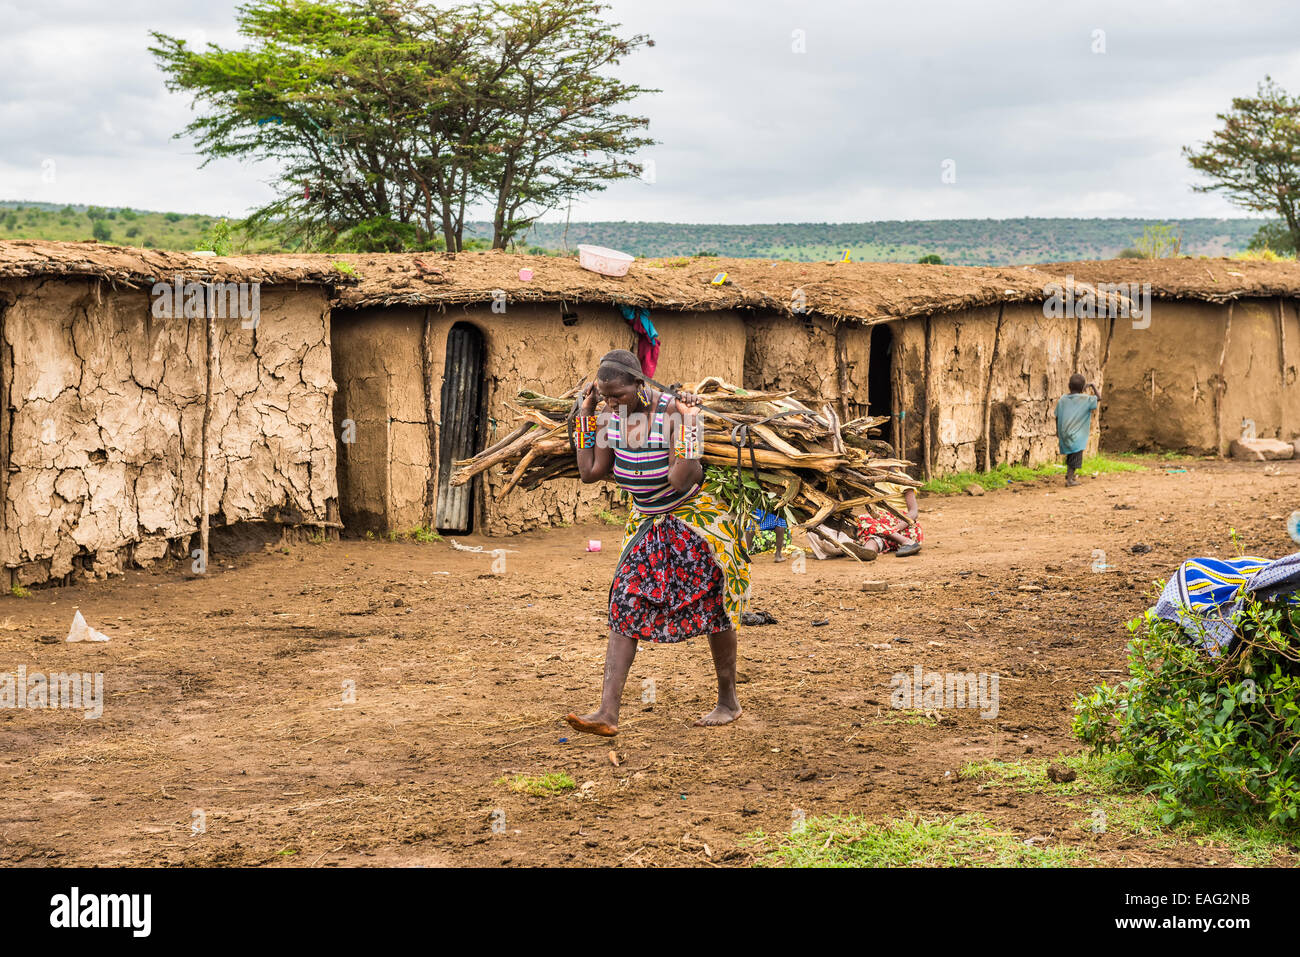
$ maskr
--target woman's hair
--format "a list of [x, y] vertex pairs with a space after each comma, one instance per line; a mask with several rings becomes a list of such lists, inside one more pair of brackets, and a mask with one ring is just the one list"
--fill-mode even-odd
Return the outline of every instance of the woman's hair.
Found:
[[[615, 381], [627, 383], [634, 383], [644, 378], [638, 358], [631, 352], [627, 350], [612, 350], [602, 357], [597, 373], [597, 379], [606, 382]], [[623, 366], [637, 370], [636, 375], [619, 366]]]

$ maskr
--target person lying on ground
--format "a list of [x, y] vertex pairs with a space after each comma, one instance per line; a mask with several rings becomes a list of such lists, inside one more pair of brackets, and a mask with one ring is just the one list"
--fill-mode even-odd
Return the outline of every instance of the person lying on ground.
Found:
[[[640, 641], [675, 643], [706, 633], [717, 677], [717, 706], [695, 722], [698, 727], [732, 723], [743, 713], [736, 692], [737, 627], [749, 595], [750, 571], [737, 520], [718, 499], [703, 490], [702, 444], [697, 426], [700, 398], [687, 392], [672, 396], [650, 387], [634, 354], [618, 349], [603, 356], [594, 382], [582, 395], [574, 434], [580, 478], [588, 484], [611, 476], [633, 500], [608, 603], [609, 631], [600, 707], [588, 715], [569, 714], [565, 720], [577, 731], [605, 736], [617, 735], [622, 693]], [[597, 402], [603, 402], [603, 411], [597, 416]]]
[[1062, 396], [1054, 409], [1060, 454], [1066, 455], [1066, 486], [1071, 487], [1078, 485], [1077, 471], [1082, 464], [1083, 454], [1089, 441], [1093, 411], [1099, 407], [1100, 394], [1094, 384], [1088, 383], [1087, 388], [1092, 395], [1084, 395], [1085, 381], [1083, 374], [1074, 373], [1069, 380], [1069, 394]]
[[753, 555], [753, 543], [755, 539], [755, 532], [762, 533], [771, 531], [775, 533], [774, 556], [774, 561], [780, 563], [786, 560], [783, 552], [787, 534], [788, 525], [785, 519], [762, 509], [756, 509], [753, 513], [753, 523], [748, 524], [745, 531], [745, 545], [746, 551]]
[[859, 538], [865, 550], [871, 552], [871, 557], [865, 560], [873, 560], [879, 553], [894, 552], [900, 557], [914, 555], [922, 549], [923, 532], [918, 519], [919, 511], [915, 490], [911, 487], [894, 483], [880, 482], [875, 485], [880, 490], [889, 493], [883, 502], [901, 514], [906, 510], [907, 522], [901, 520], [891, 512], [882, 508], [876, 517], [869, 514], [861, 515], [856, 519]]

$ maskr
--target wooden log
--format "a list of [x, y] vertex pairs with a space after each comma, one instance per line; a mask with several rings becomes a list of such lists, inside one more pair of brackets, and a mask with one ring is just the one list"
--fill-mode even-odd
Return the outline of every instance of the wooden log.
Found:
[[1000, 304], [990, 359], [983, 403], [983, 434], [984, 450], [983, 463], [985, 472], [991, 471], [991, 403], [993, 380], [996, 371], [1005, 304]]
[[[1228, 352], [1230, 340], [1234, 305], [1234, 301], [1229, 301], [1227, 314], [1225, 322], [1223, 343], [1219, 361], [1216, 385], [1216, 456], [1221, 457], [1225, 456], [1224, 439], [1223, 405], [1227, 387], [1225, 375], [1226, 357]], [[1153, 399], [1154, 397], [1154, 373], [1153, 375]]]
[[433, 385], [435, 374], [433, 363], [433, 334], [432, 309], [426, 306], [421, 341], [421, 362], [428, 445], [429, 465], [426, 481], [424, 504], [425, 521], [428, 527], [434, 527], [436, 520], [436, 504], [438, 477], [438, 432], [437, 417], [434, 412]]
[[1280, 380], [1280, 387], [1287, 387], [1287, 349], [1283, 297], [1279, 296], [1277, 312]]
[[199, 547], [202, 566], [206, 572], [210, 560], [209, 551], [209, 476], [211, 453], [210, 431], [212, 406], [213, 384], [218, 375], [217, 332], [215, 322], [215, 310], [204, 310], [208, 313], [206, 323], [206, 359], [205, 394], [201, 428], [200, 524], [199, 532], [200, 538]]
[[472, 477], [486, 470], [499, 462], [512, 458], [516, 452], [521, 452], [532, 443], [531, 432], [539, 428], [535, 426], [531, 431], [521, 436], [509, 445], [496, 451], [492, 455], [483, 456], [470, 460], [451, 477], [451, 485], [462, 485], [469, 481]]
[[923, 473], [927, 481], [932, 478], [931, 423], [932, 393], [932, 372], [931, 367], [932, 345], [932, 326], [931, 319], [928, 315], [925, 320], [924, 371], [924, 390], [922, 431], [923, 449]]

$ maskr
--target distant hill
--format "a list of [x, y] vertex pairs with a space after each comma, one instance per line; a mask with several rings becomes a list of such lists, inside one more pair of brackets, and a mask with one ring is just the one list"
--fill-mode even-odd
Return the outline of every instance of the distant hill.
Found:
[[[1159, 223], [1172, 224], [1183, 239], [1182, 252], [1193, 255], [1230, 255], [1243, 250], [1265, 219], [1112, 219], [1024, 218], [1016, 219], [893, 221], [836, 224], [814, 223], [732, 225], [637, 222], [570, 223], [538, 223], [520, 245], [535, 252], [554, 252], [583, 243], [613, 247], [641, 257], [690, 256], [705, 252], [724, 256], [818, 261], [842, 259], [847, 249], [854, 261], [916, 262], [922, 255], [937, 254], [946, 264], [991, 265], [1112, 258], [1142, 235], [1143, 227]], [[169, 249], [200, 249], [219, 217], [193, 214], [0, 200], [0, 238], [88, 240], [98, 231], [102, 242]], [[235, 239], [237, 252], [286, 252], [272, 242]], [[490, 223], [469, 223], [465, 238], [491, 242]]]
[[[1142, 235], [1145, 226], [1161, 223], [1172, 224], [1183, 239], [1183, 254], [1224, 256], [1244, 250], [1265, 219], [1068, 219], [1027, 218], [1013, 219], [898, 221], [834, 224], [807, 223], [738, 225], [680, 224], [635, 222], [571, 223], [567, 231], [567, 248], [583, 243], [613, 247], [641, 257], [681, 256], [707, 252], [728, 256], [818, 261], [842, 258], [847, 249], [853, 260], [914, 262], [924, 254], [938, 254], [946, 264], [991, 265], [1112, 258]], [[524, 244], [558, 250], [565, 245], [565, 225], [548, 223], [535, 225]], [[491, 237], [487, 225], [474, 224], [473, 235]]]

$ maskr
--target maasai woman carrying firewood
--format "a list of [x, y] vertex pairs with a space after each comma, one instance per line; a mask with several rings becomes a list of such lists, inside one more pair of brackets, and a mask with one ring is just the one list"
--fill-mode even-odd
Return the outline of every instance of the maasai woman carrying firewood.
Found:
[[716, 708], [696, 721], [697, 727], [729, 724], [742, 714], [736, 694], [737, 626], [749, 592], [749, 567], [737, 522], [722, 503], [703, 489], [702, 444], [697, 426], [700, 397], [687, 392], [673, 396], [650, 388], [633, 353], [617, 349], [602, 358], [594, 383], [583, 392], [574, 432], [579, 472], [584, 484], [611, 477], [631, 496], [632, 506], [609, 599], [610, 627], [600, 708], [587, 716], [567, 715], [567, 722], [576, 730], [606, 736], [616, 735], [622, 692], [640, 640], [671, 643], [707, 633], [717, 676], [718, 692]]

